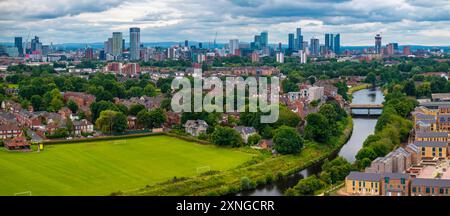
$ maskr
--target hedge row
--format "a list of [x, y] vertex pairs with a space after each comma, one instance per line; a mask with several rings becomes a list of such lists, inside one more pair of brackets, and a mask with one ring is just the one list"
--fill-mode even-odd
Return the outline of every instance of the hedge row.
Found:
[[132, 134], [128, 135], [112, 136], [97, 137], [91, 138], [82, 139], [64, 140], [58, 140], [44, 141], [43, 143], [47, 145], [62, 144], [80, 143], [85, 142], [92, 142], [110, 140], [114, 140], [128, 138], [136, 138], [150, 136], [167, 135], [167, 133], [161, 132], [157, 133], [150, 133]]

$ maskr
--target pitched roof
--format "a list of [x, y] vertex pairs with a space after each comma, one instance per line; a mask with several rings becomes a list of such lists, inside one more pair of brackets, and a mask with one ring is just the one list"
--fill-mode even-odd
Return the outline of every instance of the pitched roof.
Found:
[[0, 127], [0, 131], [3, 131], [20, 130], [20, 129], [17, 125], [13, 124], [1, 124]]
[[413, 178], [411, 182], [411, 186], [423, 186], [440, 187], [450, 187], [450, 179], [433, 179], [417, 178]]
[[444, 137], [448, 137], [448, 132], [420, 132], [416, 134], [416, 137], [427, 138], [431, 138]]
[[415, 145], [419, 147], [447, 147], [448, 143], [445, 141], [415, 141], [414, 144]]
[[248, 134], [255, 133], [256, 133], [256, 132], [255, 128], [251, 127], [242, 126], [238, 126], [233, 129], [237, 130], [240, 133]]
[[383, 178], [386, 177], [387, 177], [391, 179], [399, 179], [403, 178], [404, 179], [408, 179], [409, 177], [409, 175], [404, 173], [383, 173], [381, 174]]
[[360, 172], [352, 171], [347, 177], [347, 179], [351, 180], [355, 180], [372, 181], [379, 181], [381, 178], [382, 177], [381, 174], [377, 173], [370, 173]]
[[415, 153], [419, 153], [420, 151], [419, 147], [416, 145], [412, 143], [410, 145], [409, 143], [406, 147], [406, 149], [408, 149], [415, 152]]

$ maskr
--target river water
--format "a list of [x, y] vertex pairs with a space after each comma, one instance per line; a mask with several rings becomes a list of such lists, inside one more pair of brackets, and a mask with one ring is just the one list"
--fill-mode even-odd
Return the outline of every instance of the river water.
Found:
[[[262, 185], [255, 189], [238, 193], [237, 196], [283, 196], [284, 191], [289, 188], [295, 186], [298, 182], [300, 180], [311, 175], [320, 173], [322, 164], [318, 163], [303, 170], [270, 184]], [[377, 119], [369, 118], [353, 118], [353, 132], [351, 137], [347, 143], [342, 148], [337, 155], [332, 155], [330, 160], [338, 155], [343, 157], [350, 162], [355, 162], [355, 156], [361, 147], [364, 141], [369, 135], [374, 133]], [[374, 90], [365, 89], [353, 93], [352, 103], [357, 104], [380, 104], [384, 101], [384, 97], [382, 91], [378, 89]], [[364, 110], [360, 111], [364, 113]]]

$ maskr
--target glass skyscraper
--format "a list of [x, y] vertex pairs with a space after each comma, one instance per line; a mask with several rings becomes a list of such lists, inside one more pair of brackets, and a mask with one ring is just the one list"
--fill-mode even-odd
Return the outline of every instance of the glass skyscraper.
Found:
[[123, 44], [122, 33], [120, 32], [113, 32], [112, 43], [112, 52], [111, 54], [117, 57], [117, 56], [121, 56], [123, 48]]
[[133, 60], [139, 60], [140, 58], [140, 28], [130, 28], [130, 59]]
[[289, 33], [291, 34], [288, 34], [288, 48], [291, 52], [292, 51], [294, 50], [295, 36], [293, 33]]
[[260, 38], [260, 44], [262, 48], [264, 48], [268, 46], [268, 32], [266, 31], [262, 32], [261, 31]]
[[15, 46], [18, 50], [19, 56], [23, 56], [23, 46], [22, 37], [15, 37]]
[[296, 30], [297, 38], [296, 43], [294, 49], [295, 51], [302, 50], [303, 50], [303, 37], [301, 32], [301, 28], [297, 28]]
[[336, 34], [334, 37], [334, 50], [335, 54], [339, 54], [341, 53], [340, 48], [340, 34]]

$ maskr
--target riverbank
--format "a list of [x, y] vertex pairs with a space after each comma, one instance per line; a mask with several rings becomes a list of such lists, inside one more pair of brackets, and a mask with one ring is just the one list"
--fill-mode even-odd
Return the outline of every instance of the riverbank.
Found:
[[369, 88], [370, 86], [370, 84], [363, 84], [359, 85], [349, 88], [347, 93], [349, 94], [347, 95], [350, 95], [357, 91], [358, 91]]
[[[187, 178], [182, 178], [153, 185], [150, 185], [144, 188], [120, 194], [123, 195], [153, 195], [166, 196], [189, 195], [220, 195], [235, 194], [243, 190], [250, 189], [273, 182], [278, 179], [295, 173], [320, 162], [338, 152], [351, 136], [353, 128], [353, 123], [351, 117], [340, 123], [343, 133], [338, 137], [333, 137], [328, 145], [307, 141], [300, 154], [294, 155], [279, 155], [273, 156], [267, 151], [259, 151], [259, 155], [239, 166], [233, 169], [221, 172], [212, 170], [208, 172], [199, 174], [198, 176]], [[254, 151], [253, 149], [243, 148], [242, 151]]]

